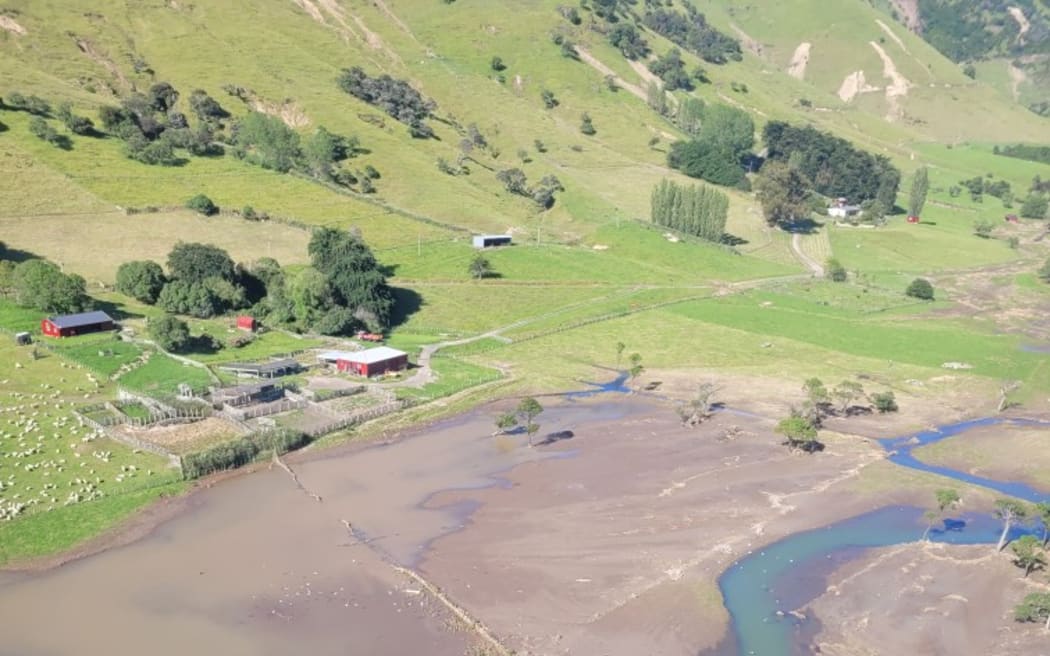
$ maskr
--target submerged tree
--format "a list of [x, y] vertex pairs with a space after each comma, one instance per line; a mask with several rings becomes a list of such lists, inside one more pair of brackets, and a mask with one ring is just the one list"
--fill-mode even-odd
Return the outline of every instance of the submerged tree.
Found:
[[496, 431], [494, 435], [500, 435], [504, 434], [518, 425], [518, 419], [514, 412], [505, 412], [497, 417], [495, 421]]
[[532, 397], [527, 397], [522, 399], [517, 408], [516, 413], [517, 418], [524, 426], [527, 433], [529, 446], [533, 447], [533, 438], [535, 434], [539, 429], [539, 425], [534, 422], [535, 418], [545, 410], [536, 399]]
[[790, 416], [780, 421], [775, 430], [786, 437], [785, 444], [793, 450], [799, 450], [807, 453], [811, 453], [820, 450], [820, 444], [817, 439], [817, 429], [810, 420], [794, 410]]
[[1021, 502], [1007, 498], [1001, 498], [995, 501], [996, 509], [994, 515], [1003, 522], [1003, 530], [997, 544], [996, 550], [1001, 552], [1008, 542], [1009, 532], [1015, 521], [1023, 521], [1028, 515], [1028, 508]]
[[678, 404], [677, 411], [683, 425], [689, 427], [695, 427], [712, 416], [714, 403], [713, 398], [718, 389], [712, 382], [706, 382], [699, 385], [695, 396], [691, 400]]
[[639, 353], [632, 353], [628, 359], [631, 365], [628, 371], [629, 377], [632, 382], [644, 371], [644, 367], [641, 364], [642, 358]]
[[960, 501], [960, 497], [956, 490], [949, 488], [937, 489], [935, 493], [937, 507], [926, 512], [923, 517], [927, 520], [927, 527], [923, 535], [922, 539], [927, 540], [930, 532], [937, 521], [943, 519], [944, 514], [950, 509], [954, 508]]

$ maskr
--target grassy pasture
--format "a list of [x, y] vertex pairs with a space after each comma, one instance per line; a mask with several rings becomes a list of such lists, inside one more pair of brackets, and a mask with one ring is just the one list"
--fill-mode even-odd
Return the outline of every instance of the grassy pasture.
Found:
[[126, 388], [150, 395], [172, 396], [176, 393], [180, 383], [185, 383], [198, 390], [207, 386], [211, 381], [206, 370], [201, 368], [185, 364], [162, 354], [154, 353], [146, 363], [121, 376], [117, 382]]
[[150, 454], [137, 453], [80, 425], [73, 414], [74, 408], [106, 399], [112, 392], [106, 381], [92, 382], [86, 369], [45, 351], [40, 359], [32, 360], [26, 347], [18, 347], [5, 340], [0, 343], [0, 360], [6, 369], [0, 387], [0, 509], [25, 504], [14, 519], [0, 521], [0, 562], [40, 554], [71, 546], [147, 502], [180, 478], [178, 473], [168, 469], [166, 461]]

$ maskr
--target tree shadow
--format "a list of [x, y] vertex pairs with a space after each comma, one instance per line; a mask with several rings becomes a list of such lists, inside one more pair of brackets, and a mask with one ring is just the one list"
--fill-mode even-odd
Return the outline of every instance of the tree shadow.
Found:
[[842, 414], [846, 417], [863, 416], [873, 415], [874, 411], [873, 408], [869, 406], [864, 406], [852, 405], [845, 410]]
[[744, 245], [749, 243], [749, 240], [724, 232], [719, 241], [719, 243], [732, 247]]
[[411, 317], [414, 314], [420, 310], [424, 303], [423, 297], [417, 292], [407, 288], [393, 287], [391, 288], [395, 301], [394, 307], [391, 314], [390, 323], [391, 329], [406, 323]]
[[222, 350], [223, 346], [219, 340], [207, 333], [202, 333], [201, 335], [191, 336], [184, 346], [179, 350], [180, 353], [187, 354], [210, 355]]
[[45, 259], [34, 253], [20, 249], [0, 246], [0, 260], [6, 260], [11, 261], [17, 264], [26, 261], [36, 259]]
[[816, 233], [818, 229], [824, 226], [824, 223], [819, 222], [811, 218], [802, 218], [789, 223], [782, 224], [782, 228], [787, 232], [794, 234], [812, 234]]
[[60, 149], [67, 151], [71, 151], [73, 148], [73, 141], [66, 135], [59, 134], [54, 136], [48, 141]]
[[378, 271], [387, 278], [391, 278], [395, 276], [396, 272], [400, 265], [395, 263], [391, 264], [378, 264], [377, 267]]
[[135, 319], [140, 319], [144, 317], [142, 314], [128, 311], [124, 305], [116, 302], [105, 300], [100, 300], [96, 299], [94, 302], [94, 308], [105, 312], [116, 321], [121, 321]]
[[535, 443], [535, 446], [542, 446], [552, 444], [561, 441], [571, 439], [575, 436], [573, 431], [569, 430], [548, 433], [543, 440]]
[[806, 441], [788, 440], [782, 442], [782, 446], [787, 446], [793, 450], [800, 451], [809, 454], [821, 452], [825, 450], [825, 446], [823, 443], [816, 440]]

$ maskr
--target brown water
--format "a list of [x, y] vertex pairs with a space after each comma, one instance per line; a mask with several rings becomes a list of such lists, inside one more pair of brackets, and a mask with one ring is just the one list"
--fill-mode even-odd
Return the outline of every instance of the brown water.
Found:
[[[295, 466], [303, 485], [324, 500], [320, 503], [294, 486], [289, 475], [277, 467], [230, 480], [193, 496], [186, 513], [162, 525], [143, 540], [41, 574], [0, 581], [0, 655], [63, 654], [296, 654], [462, 654], [469, 639], [463, 631], [451, 631], [446, 613], [411, 582], [394, 573], [385, 559], [408, 565], [418, 562], [430, 540], [458, 529], [467, 519], [462, 504], [431, 509], [426, 501], [441, 491], [498, 485], [498, 474], [526, 461], [565, 455], [571, 441], [548, 449], [499, 449], [491, 435], [491, 413], [479, 412], [438, 425], [414, 437], [390, 445], [348, 450]], [[590, 422], [613, 420], [645, 408], [627, 403], [564, 404], [543, 415], [544, 431], [580, 428]], [[344, 520], [351, 523], [356, 536], [348, 535]]]

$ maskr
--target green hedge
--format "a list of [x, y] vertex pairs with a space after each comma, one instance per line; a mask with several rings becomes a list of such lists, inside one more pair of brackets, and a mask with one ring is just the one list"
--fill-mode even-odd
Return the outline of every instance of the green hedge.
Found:
[[301, 432], [285, 428], [259, 432], [217, 445], [205, 450], [187, 455], [182, 458], [183, 477], [188, 480], [195, 479], [216, 472], [236, 468], [252, 462], [259, 455], [275, 449], [279, 455], [306, 445], [310, 440], [309, 436]]

